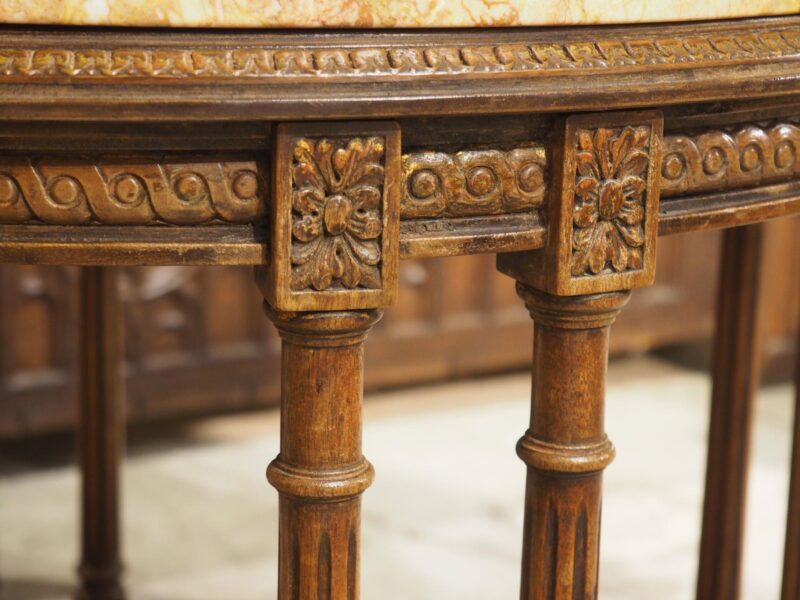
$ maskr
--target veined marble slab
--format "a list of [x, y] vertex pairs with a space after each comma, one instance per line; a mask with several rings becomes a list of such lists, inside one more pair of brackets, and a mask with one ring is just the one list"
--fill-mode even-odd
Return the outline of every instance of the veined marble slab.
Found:
[[791, 14], [800, 14], [800, 0], [0, 0], [0, 23], [83, 25], [196, 27], [323, 28], [477, 27], [652, 22], [661, 22]]

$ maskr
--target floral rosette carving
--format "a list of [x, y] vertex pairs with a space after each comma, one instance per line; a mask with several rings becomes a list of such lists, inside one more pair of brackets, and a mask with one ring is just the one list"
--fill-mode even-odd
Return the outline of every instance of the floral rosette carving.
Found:
[[605, 271], [622, 272], [641, 269], [643, 264], [644, 226], [645, 211], [644, 199], [649, 161], [650, 127], [626, 127], [621, 130], [602, 128], [593, 131], [582, 129], [577, 132], [577, 180], [575, 188], [575, 203], [573, 215], [572, 266], [572, 276], [596, 275]]
[[296, 141], [294, 148], [292, 211], [291, 289], [296, 290], [312, 289], [319, 291], [335, 288], [356, 288], [379, 289], [381, 285], [380, 265], [381, 261], [382, 205], [384, 142], [381, 137], [353, 138], [344, 144], [330, 139], [313, 140], [304, 138]]

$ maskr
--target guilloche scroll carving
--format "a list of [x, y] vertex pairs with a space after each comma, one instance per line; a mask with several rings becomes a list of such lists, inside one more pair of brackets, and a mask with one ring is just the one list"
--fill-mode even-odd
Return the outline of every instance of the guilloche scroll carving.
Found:
[[255, 223], [265, 212], [263, 200], [264, 188], [263, 174], [255, 162], [238, 157], [216, 157], [212, 160], [202, 161], [178, 157], [127, 158], [106, 156], [101, 160], [82, 159], [66, 161], [56, 159], [8, 158], [0, 162], [0, 224], [35, 223], [70, 225], [98, 224], [105, 225], [189, 225], [223, 223]]
[[540, 207], [544, 200], [546, 189], [545, 177], [547, 162], [544, 147], [532, 146], [503, 151], [493, 149], [483, 150], [468, 150], [451, 154], [440, 152], [424, 152], [410, 153], [403, 156], [401, 214], [405, 218], [459, 217], [478, 216], [526, 212]]
[[790, 180], [800, 176], [800, 127], [792, 120], [788, 119], [768, 127], [749, 125], [733, 130], [711, 130], [693, 136], [681, 135], [672, 135], [665, 138], [662, 168], [662, 193], [664, 197], [750, 187], [770, 183]]

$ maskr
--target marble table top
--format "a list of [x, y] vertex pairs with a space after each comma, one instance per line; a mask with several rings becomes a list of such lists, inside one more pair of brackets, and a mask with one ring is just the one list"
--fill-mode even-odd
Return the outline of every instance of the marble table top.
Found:
[[800, 13], [800, 0], [424, 0], [0, 0], [0, 23], [132, 26], [263, 28], [307, 27], [312, 28], [391, 28], [520, 26], [681, 21]]

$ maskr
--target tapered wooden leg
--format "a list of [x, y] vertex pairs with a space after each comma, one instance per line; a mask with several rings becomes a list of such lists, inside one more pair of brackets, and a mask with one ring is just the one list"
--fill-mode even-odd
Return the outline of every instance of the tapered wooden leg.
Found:
[[534, 320], [534, 345], [531, 426], [518, 444], [518, 454], [528, 466], [525, 513], [521, 594], [522, 600], [594, 600], [597, 596], [602, 470], [612, 461], [614, 450], [604, 431], [604, 400], [610, 326], [629, 296], [628, 292], [557, 298], [518, 283], [517, 288]]
[[119, 468], [124, 440], [123, 397], [121, 370], [122, 351], [121, 332], [122, 324], [114, 269], [102, 267], [84, 267], [80, 274], [80, 406], [78, 442], [82, 480], [82, 525], [79, 600], [120, 600], [125, 596], [121, 583], [122, 565], [120, 555], [119, 491]]
[[279, 456], [270, 464], [267, 473], [269, 481], [280, 492], [279, 600], [358, 600], [359, 594], [360, 496], [373, 480], [373, 468], [361, 453], [361, 419], [363, 388], [363, 342], [367, 332], [382, 314], [376, 310], [304, 313], [278, 313], [267, 307], [267, 312], [276, 324], [283, 340], [282, 361], [281, 445]]
[[759, 224], [728, 230], [724, 234], [722, 260], [718, 292], [717, 323], [714, 347], [713, 384], [703, 522], [697, 592], [697, 600], [737, 600], [740, 594], [741, 567], [753, 399], [759, 377], [758, 282], [762, 248], [763, 226]]
[[794, 425], [794, 435], [792, 459], [785, 551], [782, 593], [781, 600], [800, 600], [800, 339], [798, 339], [797, 353], [796, 380], [796, 399]]

